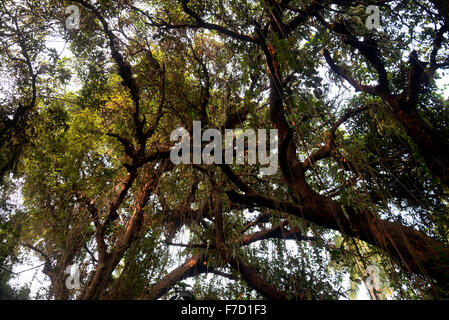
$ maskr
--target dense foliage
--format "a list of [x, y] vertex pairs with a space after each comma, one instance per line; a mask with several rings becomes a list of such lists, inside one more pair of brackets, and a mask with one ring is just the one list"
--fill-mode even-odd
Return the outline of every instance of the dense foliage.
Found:
[[[444, 0], [223, 0], [200, 1], [130, 0], [114, 1], [2, 0], [0, 6], [0, 193], [0, 299], [37, 298], [72, 299], [164, 299], [179, 295], [199, 299], [354, 299], [362, 286], [372, 299], [436, 299], [449, 297], [449, 112], [446, 88], [442, 84], [449, 67], [449, 3]], [[203, 132], [209, 128], [234, 129], [237, 136], [245, 129], [278, 129], [278, 169], [275, 175], [260, 175], [260, 164], [173, 164], [170, 157], [172, 131], [182, 126], [192, 133], [194, 121], [201, 121]], [[45, 284], [30, 291], [31, 283], [10, 287], [19, 270], [31, 258], [36, 267], [26, 271]], [[373, 4], [379, 8], [380, 28], [368, 28], [366, 7]], [[79, 269], [80, 288], [66, 286], [69, 266]], [[79, 7], [79, 29], [66, 23], [74, 13], [65, 11], [70, 4]], [[373, 286], [373, 265], [380, 280]]]

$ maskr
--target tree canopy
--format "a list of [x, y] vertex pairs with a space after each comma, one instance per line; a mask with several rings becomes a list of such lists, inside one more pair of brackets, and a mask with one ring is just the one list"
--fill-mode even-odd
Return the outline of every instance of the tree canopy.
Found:
[[[360, 287], [365, 286], [372, 299], [449, 299], [449, 102], [444, 84], [449, 67], [449, 2], [442, 0], [177, 0], [68, 1], [50, 0], [2, 0], [0, 6], [0, 193], [0, 298], [23, 298], [29, 296], [29, 286], [14, 289], [8, 284], [26, 257], [34, 256], [38, 265], [32, 270], [50, 283], [29, 298], [80, 299], [167, 299], [176, 295], [198, 299], [334, 299], [355, 298]], [[175, 143], [170, 137], [174, 130], [183, 127], [192, 135], [195, 121], [201, 121], [201, 130], [217, 129], [225, 136], [226, 130], [233, 129], [235, 140], [244, 130], [277, 129], [277, 172], [271, 175], [259, 174], [263, 164], [249, 162], [251, 143], [245, 143], [245, 163], [174, 164], [169, 155]], [[78, 270], [79, 286], [68, 286], [69, 269]], [[379, 27], [369, 26], [370, 7], [378, 10]]]

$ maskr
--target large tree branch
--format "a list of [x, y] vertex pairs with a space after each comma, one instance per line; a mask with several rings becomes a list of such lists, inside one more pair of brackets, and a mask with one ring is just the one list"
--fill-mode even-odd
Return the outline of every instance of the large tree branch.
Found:
[[418, 147], [427, 165], [434, 176], [438, 178], [443, 185], [449, 186], [449, 144], [441, 139], [440, 135], [421, 118], [416, 109], [422, 85], [430, 80], [438, 67], [437, 54], [444, 40], [444, 35], [448, 30], [447, 22], [437, 31], [430, 57], [430, 65], [426, 71], [426, 63], [420, 61], [416, 52], [412, 52], [409, 59], [410, 67], [407, 85], [401, 94], [395, 95], [390, 93], [384, 64], [380, 56], [380, 52], [376, 42], [372, 40], [359, 41], [348, 29], [343, 22], [329, 24], [320, 16], [316, 15], [319, 21], [327, 28], [342, 37], [343, 41], [359, 51], [378, 72], [378, 85], [374, 87], [362, 85], [358, 82], [347, 72], [335, 64], [328, 51], [324, 51], [325, 58], [333, 71], [348, 81], [356, 90], [379, 96], [392, 107], [394, 116], [403, 126], [407, 133]]
[[353, 78], [345, 69], [338, 66], [333, 59], [327, 49], [324, 49], [323, 54], [325, 58], [326, 61], [331, 69], [331, 70], [344, 79], [352, 85], [356, 91], [359, 91], [367, 93], [374, 95], [378, 95], [380, 92], [378, 87], [371, 86], [362, 84]]
[[145, 119], [141, 120], [140, 117], [140, 90], [133, 75], [131, 65], [125, 60], [118, 47], [118, 40], [117, 38], [110, 28], [108, 23], [99, 10], [89, 3], [83, 0], [75, 0], [93, 13], [100, 22], [104, 32], [108, 38], [110, 48], [112, 56], [118, 67], [119, 73], [123, 80], [123, 84], [128, 88], [135, 107], [133, 114], [133, 118], [136, 128], [136, 136], [140, 145], [138, 152], [143, 154], [145, 151], [145, 146], [147, 138], [143, 130], [145, 123]]
[[188, 259], [185, 263], [181, 265], [165, 276], [160, 280], [147, 289], [145, 291], [142, 298], [147, 299], [159, 299], [165, 294], [177, 283], [192, 276], [207, 272], [208, 271], [207, 262], [207, 255], [203, 252], [199, 252]]
[[[205, 250], [194, 255], [183, 264], [168, 274], [149, 288], [144, 291], [143, 298], [148, 299], [158, 299], [168, 292], [176, 283], [190, 277], [205, 273], [212, 273], [235, 280], [235, 277], [217, 270], [218, 266], [209, 265], [206, 252]], [[302, 235], [299, 230], [285, 230], [284, 227], [285, 223], [281, 224], [268, 230], [253, 233], [235, 241], [238, 246], [245, 246], [262, 240], [273, 239], [290, 239], [299, 241], [302, 240], [315, 240], [311, 237], [307, 237]], [[209, 246], [205, 244], [188, 244], [166, 243], [170, 245], [178, 246], [188, 248], [215, 249], [215, 246]]]
[[439, 67], [439, 65], [437, 61], [437, 57], [438, 53], [441, 48], [444, 41], [445, 41], [444, 34], [449, 31], [449, 22], [446, 22], [436, 33], [436, 35], [434, 41], [433, 48], [431, 52], [429, 62], [429, 66], [425, 73], [421, 78], [420, 81], [421, 82], [425, 83], [434, 77], [436, 71]]
[[369, 109], [372, 105], [366, 105], [358, 108], [346, 111], [333, 125], [328, 134], [328, 139], [325, 145], [321, 147], [309, 156], [303, 163], [303, 169], [308, 170], [312, 165], [318, 161], [326, 158], [331, 155], [331, 151], [334, 146], [336, 136], [336, 132], [339, 126], [346, 121], [352, 117], [356, 115]]
[[212, 185], [212, 208], [215, 218], [215, 245], [220, 255], [229, 263], [232, 268], [238, 272], [249, 286], [267, 298], [275, 300], [286, 300], [289, 298], [287, 294], [274, 287], [272, 284], [267, 281], [251, 266], [245, 263], [234, 254], [231, 253], [226, 244], [223, 227], [223, 222], [220, 187], [214, 180], [212, 176], [210, 180]]
[[[342, 38], [343, 42], [358, 50], [376, 71], [378, 76], [378, 84], [376, 88], [378, 92], [389, 93], [388, 81], [387, 74], [384, 63], [381, 58], [378, 43], [374, 39], [368, 38], [363, 41], [359, 41], [349, 30], [344, 22], [336, 22], [332, 24], [327, 23], [324, 18], [317, 14], [314, 15], [322, 25]], [[347, 73], [346, 75], [353, 83], [349, 82], [353, 85], [357, 84]], [[341, 76], [345, 75], [344, 71], [341, 75]]]
[[84, 300], [98, 299], [106, 286], [112, 273], [122, 258], [123, 255], [137, 237], [143, 226], [144, 216], [144, 209], [151, 194], [157, 187], [162, 174], [173, 167], [167, 160], [162, 160], [155, 170], [147, 170], [144, 181], [145, 181], [135, 199], [133, 206], [133, 212], [125, 227], [125, 229], [114, 245], [109, 254], [103, 257], [103, 259], [98, 258], [98, 263], [91, 279], [83, 292], [78, 298]]
[[446, 258], [449, 254], [449, 249], [438, 241], [429, 237], [422, 233], [398, 223], [380, 219], [373, 215], [366, 213], [358, 213], [350, 207], [346, 207], [330, 200], [318, 194], [309, 197], [303, 206], [287, 201], [281, 201], [255, 193], [243, 195], [230, 190], [227, 195], [231, 201], [242, 204], [250, 204], [292, 214], [326, 228], [332, 229], [360, 239], [383, 250], [395, 258], [403, 266], [405, 270], [432, 278], [442, 285], [449, 285], [449, 269]]
[[205, 29], [214, 30], [222, 34], [241, 41], [257, 44], [259, 43], [259, 39], [254, 37], [242, 34], [225, 28], [225, 27], [215, 24], [206, 22], [202, 19], [200, 15], [199, 15], [190, 8], [189, 9], [188, 4], [189, 0], [181, 0], [182, 8], [186, 14], [193, 18], [196, 22], [195, 27], [203, 28]]
[[449, 25], [449, 2], [445, 0], [430, 0], [430, 2], [432, 2], [439, 12], [440, 14], [443, 18], [445, 22], [445, 23]]

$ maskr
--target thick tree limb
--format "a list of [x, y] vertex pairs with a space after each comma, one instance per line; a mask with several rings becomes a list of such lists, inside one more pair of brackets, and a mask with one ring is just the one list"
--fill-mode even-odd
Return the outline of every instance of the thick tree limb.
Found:
[[135, 199], [133, 206], [133, 212], [130, 219], [127, 224], [124, 231], [108, 254], [98, 259], [98, 263], [88, 284], [82, 293], [78, 298], [84, 300], [98, 299], [106, 286], [112, 273], [135, 238], [141, 230], [143, 226], [143, 220], [144, 208], [151, 194], [158, 185], [160, 178], [164, 172], [171, 169], [173, 167], [164, 159], [155, 170], [146, 172], [145, 182]]
[[336, 65], [335, 61], [332, 58], [328, 50], [324, 48], [323, 54], [328, 64], [332, 70], [333, 71], [352, 85], [356, 91], [360, 91], [368, 93], [374, 95], [378, 95], [380, 92], [378, 87], [368, 86], [370, 85], [364, 85], [359, 82], [352, 77], [349, 73], [342, 68]]
[[241, 41], [257, 44], [259, 41], [258, 39], [251, 36], [246, 35], [238, 33], [216, 24], [205, 22], [198, 14], [188, 7], [189, 0], [181, 0], [182, 7], [185, 13], [192, 17], [196, 22], [196, 27], [217, 31], [222, 34]]
[[252, 288], [267, 298], [274, 300], [286, 300], [289, 298], [287, 294], [274, 287], [271, 283], [262, 278], [254, 268], [244, 263], [235, 255], [230, 252], [225, 243], [223, 227], [221, 197], [219, 186], [215, 185], [213, 179], [210, 179], [212, 184], [212, 193], [213, 209], [215, 217], [215, 241], [216, 247], [221, 256], [229, 263], [234, 270], [238, 271], [247, 284]]

